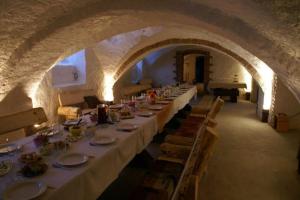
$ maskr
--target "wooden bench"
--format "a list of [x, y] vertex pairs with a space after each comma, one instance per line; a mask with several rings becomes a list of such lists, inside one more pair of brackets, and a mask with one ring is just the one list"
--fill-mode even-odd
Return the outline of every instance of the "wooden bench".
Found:
[[0, 117], [0, 141], [1, 143], [7, 141], [5, 140], [9, 140], [9, 141], [18, 139], [31, 135], [36, 132], [35, 131], [34, 126], [36, 124], [41, 124], [45, 122], [47, 122], [47, 118], [43, 108], [39, 107], [40, 108], [33, 108], [29, 110], [12, 114]]

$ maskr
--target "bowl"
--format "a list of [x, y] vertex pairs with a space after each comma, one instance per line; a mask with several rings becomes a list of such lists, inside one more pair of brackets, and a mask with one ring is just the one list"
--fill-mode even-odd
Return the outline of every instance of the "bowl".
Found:
[[72, 136], [80, 136], [82, 131], [81, 127], [79, 126], [72, 126], [70, 127], [69, 128], [69, 132], [70, 132]]

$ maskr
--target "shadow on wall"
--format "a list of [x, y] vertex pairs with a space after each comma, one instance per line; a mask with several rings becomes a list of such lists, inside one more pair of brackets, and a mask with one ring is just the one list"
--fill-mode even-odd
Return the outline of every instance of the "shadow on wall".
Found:
[[20, 84], [18, 84], [14, 89], [10, 91], [0, 103], [0, 116], [8, 115], [9, 114], [24, 111], [32, 108], [32, 101], [25, 92], [23, 86]]

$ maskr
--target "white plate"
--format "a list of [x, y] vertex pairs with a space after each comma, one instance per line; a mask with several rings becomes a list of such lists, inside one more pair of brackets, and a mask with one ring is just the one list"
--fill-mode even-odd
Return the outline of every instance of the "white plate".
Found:
[[116, 104], [114, 105], [110, 105], [109, 108], [112, 109], [121, 109], [123, 106], [123, 104]]
[[[11, 170], [13, 165], [11, 161], [7, 160], [6, 161], [2, 161], [2, 163], [0, 163], [0, 172], [0, 177], [5, 175], [6, 174]], [[3, 165], [6, 167], [4, 168], [5, 167], [2, 168], [1, 166]]]
[[37, 181], [23, 181], [14, 184], [8, 187], [3, 193], [3, 199], [6, 200], [29, 200], [37, 197], [41, 195], [46, 191], [47, 187], [43, 182]]
[[137, 129], [138, 127], [138, 126], [133, 124], [127, 123], [122, 123], [118, 125], [117, 128], [119, 130], [127, 131], [131, 131]]
[[155, 103], [159, 104], [166, 105], [170, 103], [170, 101], [158, 101]]
[[88, 160], [88, 156], [85, 155], [80, 153], [69, 153], [64, 155], [63, 155], [57, 159], [56, 163], [59, 165], [67, 167], [75, 167], [83, 164], [87, 162]]
[[133, 119], [135, 117], [132, 113], [131, 115], [121, 116], [120, 114], [120, 119]]
[[153, 110], [162, 110], [163, 108], [163, 106], [157, 105], [151, 105], [153, 106], [149, 106], [148, 109]]
[[93, 145], [104, 145], [111, 144], [115, 142], [116, 142], [117, 138], [116, 137], [106, 136], [97, 136], [99, 137], [95, 137], [89, 142]]
[[149, 111], [141, 111], [136, 114], [139, 116], [145, 117], [149, 117], [153, 115], [154, 115], [154, 113]]
[[8, 144], [1, 144], [0, 147], [0, 155], [3, 154], [5, 154], [13, 152], [18, 148], [16, 144], [10, 143]]

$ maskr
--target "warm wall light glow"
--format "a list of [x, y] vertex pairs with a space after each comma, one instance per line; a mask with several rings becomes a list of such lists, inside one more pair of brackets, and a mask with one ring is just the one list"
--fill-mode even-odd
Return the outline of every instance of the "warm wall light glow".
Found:
[[243, 67], [242, 70], [243, 68], [243, 77], [245, 82], [247, 86], [248, 87], [244, 90], [247, 92], [251, 92], [252, 90], [252, 77], [250, 73]]
[[40, 83], [40, 81], [37, 82], [32, 84], [29, 90], [28, 95], [31, 99], [32, 101], [32, 107], [35, 108], [40, 106], [36, 96], [36, 93], [38, 89], [38, 87]]
[[274, 74], [272, 70], [263, 62], [261, 61], [259, 64], [258, 72], [261, 76], [263, 80], [263, 84], [262, 88], [264, 93], [264, 97], [263, 108], [265, 110], [269, 110], [271, 106], [272, 98], [272, 92], [273, 78]]
[[105, 73], [104, 75], [103, 90], [103, 94], [102, 94], [105, 101], [112, 101], [114, 100], [113, 91], [113, 86], [115, 82], [114, 75], [109, 73]]

